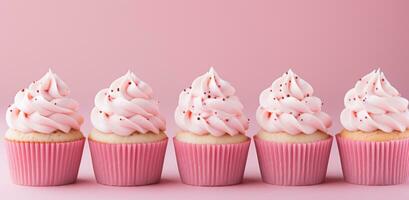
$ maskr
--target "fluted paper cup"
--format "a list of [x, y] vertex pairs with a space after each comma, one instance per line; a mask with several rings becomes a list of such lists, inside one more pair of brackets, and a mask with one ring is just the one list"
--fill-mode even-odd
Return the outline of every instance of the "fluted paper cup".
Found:
[[168, 138], [157, 142], [148, 143], [126, 144], [113, 144], [103, 143], [91, 140], [88, 140], [91, 154], [94, 172], [97, 182], [101, 184], [115, 186], [128, 186], [147, 185], [157, 183], [160, 181]]
[[357, 141], [343, 138], [338, 135], [336, 137], [339, 150], [343, 173], [345, 181], [355, 184], [368, 185], [392, 185], [404, 183], [408, 180], [409, 174], [409, 139], [376, 142], [366, 141]]
[[267, 183], [277, 185], [286, 185], [290, 186], [303, 185], [312, 185], [321, 183], [325, 180], [327, 169], [333, 138], [332, 136], [325, 140], [309, 143], [301, 143], [297, 144], [289, 143], [280, 143], [262, 140], [254, 137], [262, 180]]
[[12, 180], [15, 184], [31, 186], [50, 186], [63, 185], [73, 183], [76, 181], [82, 156], [85, 139], [69, 142], [27, 142], [11, 141], [6, 139], [5, 142], [6, 150], [8, 158], [11, 177]]
[[250, 140], [236, 144], [193, 144], [181, 142], [174, 138], [174, 143], [178, 167], [182, 182], [189, 185], [202, 186], [222, 186], [238, 184], [242, 182], [244, 172], [250, 143]]

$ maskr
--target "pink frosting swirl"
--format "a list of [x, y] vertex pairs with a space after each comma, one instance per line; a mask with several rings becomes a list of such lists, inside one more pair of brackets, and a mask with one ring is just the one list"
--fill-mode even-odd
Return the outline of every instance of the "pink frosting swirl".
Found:
[[114, 81], [109, 87], [98, 92], [95, 98], [95, 106], [91, 113], [91, 121], [95, 128], [100, 131], [106, 133], [112, 133], [123, 136], [128, 136], [135, 132], [142, 133], [152, 132], [157, 134], [166, 129], [165, 119], [160, 115], [159, 110], [158, 101], [154, 99], [151, 87], [146, 83], [135, 76], [134, 73], [128, 71], [128, 73]]
[[179, 96], [179, 102], [175, 112], [175, 119], [177, 124], [182, 130], [191, 132], [199, 135], [210, 134], [214, 136], [220, 136], [227, 134], [233, 136], [237, 134], [244, 134], [248, 128], [249, 125], [248, 120], [243, 113], [243, 106], [235, 94], [235, 89], [226, 81], [221, 79], [212, 67], [208, 72], [194, 80], [191, 87], [184, 89]]
[[68, 97], [69, 93], [69, 89], [67, 86], [56, 74], [49, 70], [40, 80], [32, 82], [29, 87], [21, 90], [16, 94], [13, 104], [9, 106], [6, 115], [6, 120], [9, 127], [10, 128], [23, 132], [30, 132], [51, 133], [59, 130], [63, 132], [68, 133], [71, 129], [78, 130], [83, 122], [83, 118], [78, 114], [79, 104], [74, 100]]
[[366, 75], [356, 83], [354, 88], [350, 89], [346, 94], [344, 100], [345, 109], [341, 113], [340, 118], [341, 122], [345, 129], [352, 131], [360, 130], [365, 132], [369, 132], [377, 130], [381, 130], [385, 132], [391, 132], [395, 130], [402, 132], [408, 128], [409, 123], [408, 100], [400, 96], [399, 92], [389, 83], [384, 74], [379, 68]]
[[272, 132], [286, 132], [293, 135], [302, 133], [311, 134], [319, 130], [323, 132], [327, 132], [327, 128], [331, 127], [331, 118], [325, 112], [321, 111], [322, 103], [318, 97], [313, 96], [313, 89], [310, 84], [309, 84], [290, 70], [273, 82], [271, 86], [262, 92], [259, 99], [260, 105], [257, 110], [256, 117], [259, 124], [265, 131]]

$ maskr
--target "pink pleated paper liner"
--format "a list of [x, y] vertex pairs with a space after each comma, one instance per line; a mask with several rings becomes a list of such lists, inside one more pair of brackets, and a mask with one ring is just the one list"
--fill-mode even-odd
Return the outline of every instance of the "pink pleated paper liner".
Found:
[[356, 141], [343, 138], [338, 135], [336, 137], [339, 150], [343, 174], [346, 181], [351, 183], [365, 185], [391, 185], [404, 183], [408, 180], [409, 174], [409, 139], [390, 141], [379, 142], [361, 141]]
[[322, 183], [325, 179], [326, 175], [328, 162], [332, 145], [333, 137], [324, 140], [311, 143], [289, 144], [291, 143], [279, 143], [258, 139], [256, 136], [254, 139], [256, 147], [262, 179], [266, 183], [277, 185], [287, 185], [291, 186], [300, 185], [310, 185]]
[[85, 139], [69, 142], [21, 142], [5, 140], [6, 151], [8, 156], [10, 172], [12, 181], [16, 184], [31, 186], [50, 186], [63, 185], [73, 183], [76, 181], [82, 156]]
[[102, 143], [90, 140], [89, 143], [93, 166], [95, 176], [98, 183], [106, 185], [117, 186], [128, 186], [145, 185], [157, 183], [160, 181], [168, 138], [157, 142], [132, 144], [112, 144]]
[[178, 167], [182, 182], [189, 185], [204, 186], [222, 186], [238, 184], [242, 182], [244, 172], [250, 143], [250, 140], [237, 144], [193, 144], [181, 142], [174, 138], [174, 144]]

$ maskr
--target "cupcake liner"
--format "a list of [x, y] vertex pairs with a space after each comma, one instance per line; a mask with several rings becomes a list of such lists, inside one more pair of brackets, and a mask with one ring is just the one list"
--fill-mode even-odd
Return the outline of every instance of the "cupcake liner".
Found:
[[328, 162], [332, 144], [333, 138], [332, 136], [325, 140], [309, 143], [289, 144], [291, 143], [280, 143], [268, 141], [265, 141], [256, 137], [254, 138], [262, 179], [266, 183], [277, 185], [287, 185], [291, 186], [300, 185], [310, 185], [322, 183], [325, 179], [327, 170]]
[[193, 144], [181, 142], [175, 138], [173, 138], [178, 167], [182, 182], [189, 185], [202, 186], [222, 186], [238, 184], [242, 182], [244, 172], [250, 143], [250, 140], [236, 144]]
[[377, 142], [348, 140], [350, 139], [343, 138], [338, 135], [336, 137], [339, 150], [343, 174], [345, 181], [355, 184], [368, 185], [391, 185], [405, 183], [409, 176], [409, 139], [389, 141]]
[[89, 142], [90, 149], [95, 177], [97, 182], [101, 184], [115, 186], [128, 186], [145, 185], [157, 183], [160, 181], [163, 165], [168, 139], [166, 139], [156, 142], [148, 143], [126, 144], [111, 144], [88, 140]]
[[6, 150], [8, 158], [11, 177], [12, 180], [15, 184], [31, 186], [50, 186], [63, 185], [73, 183], [76, 181], [84, 147], [85, 139], [69, 142], [25, 142], [11, 141], [6, 139], [5, 142]]

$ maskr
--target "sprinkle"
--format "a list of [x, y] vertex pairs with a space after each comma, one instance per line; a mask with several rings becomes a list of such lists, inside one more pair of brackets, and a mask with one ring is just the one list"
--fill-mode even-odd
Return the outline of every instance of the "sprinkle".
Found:
[[226, 122], [230, 121], [228, 120], [230, 119], [225, 119]]
[[281, 98], [284, 99], [284, 97]]
[[122, 121], [122, 118], [118, 119], [121, 121]]
[[192, 89], [192, 86], [190, 86], [189, 89]]
[[24, 89], [20, 90], [23, 92], [26, 90]]
[[128, 82], [129, 85], [133, 84], [131, 83], [133, 82]]
[[367, 115], [366, 117], [365, 115], [365, 119], [368, 119]]
[[186, 92], [186, 89], [182, 90], [185, 92]]
[[120, 90], [120, 88], [117, 88], [118, 93]]
[[98, 112], [102, 114], [102, 111], [100, 111]]
[[39, 93], [39, 90], [37, 90], [37, 93]]
[[200, 120], [200, 117], [197, 117], [197, 120]]
[[273, 92], [272, 88], [271, 90], [270, 88], [270, 92]]
[[290, 97], [289, 93], [288, 95], [287, 93], [287, 97]]
[[282, 84], [280, 84], [280, 87], [282, 87]]
[[303, 119], [300, 119], [300, 121], [303, 121]]
[[208, 98], [211, 98], [211, 95], [208, 95]]
[[222, 101], [225, 101], [225, 98], [223, 98]]
[[378, 90], [377, 86], [375, 89]]
[[10, 112], [13, 112], [12, 108], [11, 110], [10, 108]]
[[381, 81], [384, 82], [385, 80], [386, 79], [382, 78]]
[[113, 92], [113, 89], [111, 89], [111, 92]]
[[204, 92], [204, 95], [206, 95], [206, 92]]
[[278, 90], [281, 92], [282, 92], [282, 89]]
[[250, 118], [248, 118], [248, 121], [250, 121]]
[[298, 79], [298, 76], [296, 76], [295, 79]]
[[54, 105], [57, 105], [57, 103], [54, 103]]
[[307, 97], [311, 96], [309, 95], [311, 94], [306, 94]]

